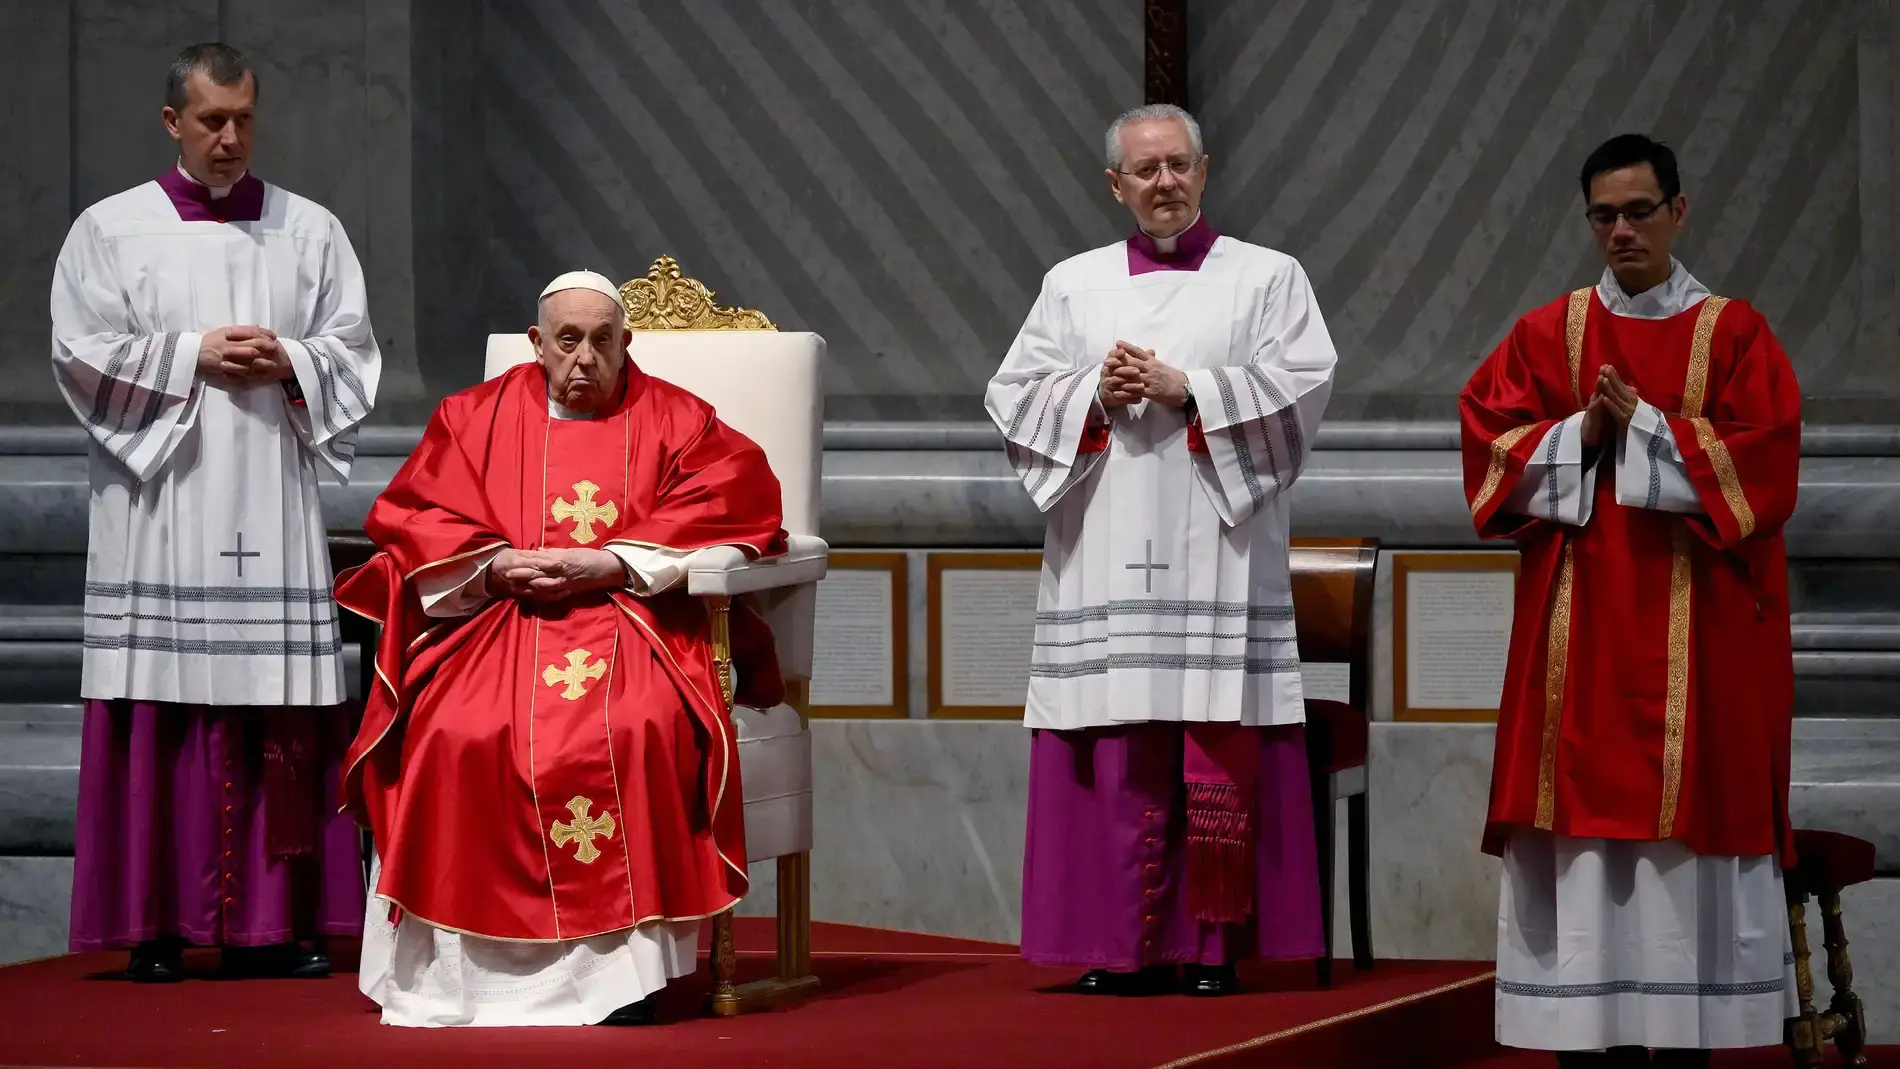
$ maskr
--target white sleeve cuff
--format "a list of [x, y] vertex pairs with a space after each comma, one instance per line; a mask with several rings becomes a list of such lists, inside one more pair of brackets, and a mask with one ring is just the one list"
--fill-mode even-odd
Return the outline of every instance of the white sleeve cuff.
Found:
[[494, 559], [507, 546], [498, 546], [449, 567], [433, 569], [416, 577], [417, 589], [425, 615], [434, 618], [457, 618], [471, 615], [490, 600], [485, 581], [486, 571]]
[[189, 399], [199, 379], [198, 361], [203, 344], [204, 334], [200, 332], [182, 332], [178, 336], [174, 351], [174, 362], [170, 373], [160, 384], [160, 390], [168, 396], [181, 399]]
[[1704, 511], [1668, 422], [1660, 411], [1646, 402], [1639, 402], [1627, 428], [1616, 462], [1616, 499], [1619, 505], [1682, 514], [1696, 514]]
[[1548, 430], [1529, 460], [1505, 504], [1507, 511], [1572, 526], [1586, 526], [1591, 515], [1596, 481], [1596, 465], [1584, 465], [1585, 450], [1582, 440], [1583, 411], [1555, 424]]
[[691, 555], [655, 547], [646, 547], [617, 543], [605, 547], [621, 560], [632, 575], [633, 581], [630, 592], [641, 597], [660, 593], [682, 582], [686, 575], [687, 561]]

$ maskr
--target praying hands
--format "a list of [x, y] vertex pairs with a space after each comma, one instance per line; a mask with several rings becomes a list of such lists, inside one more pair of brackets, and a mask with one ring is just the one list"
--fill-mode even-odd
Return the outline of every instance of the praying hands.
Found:
[[1115, 409], [1149, 398], [1176, 409], [1185, 405], [1188, 395], [1186, 374], [1157, 359], [1153, 351], [1119, 340], [1104, 361], [1099, 395], [1104, 408]]
[[200, 371], [205, 374], [252, 381], [288, 380], [294, 373], [284, 349], [272, 330], [252, 325], [235, 325], [212, 330], [203, 336], [198, 361]]
[[1605, 420], [1614, 420], [1618, 426], [1626, 426], [1634, 414], [1640, 398], [1634, 389], [1623, 382], [1612, 367], [1604, 364], [1600, 369], [1595, 390], [1586, 408], [1581, 431], [1583, 445], [1587, 448], [1595, 448], [1602, 440]]
[[596, 590], [620, 588], [628, 583], [626, 569], [620, 558], [609, 551], [583, 548], [529, 550], [504, 549], [491, 562], [485, 575], [489, 592], [549, 604]]

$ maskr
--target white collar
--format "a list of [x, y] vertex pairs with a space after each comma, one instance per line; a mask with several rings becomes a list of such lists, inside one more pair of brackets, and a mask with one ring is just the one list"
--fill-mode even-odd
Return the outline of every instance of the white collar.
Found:
[[229, 195], [233, 186], [211, 186], [198, 180], [189, 174], [182, 166], [182, 159], [176, 163], [177, 172], [191, 183], [208, 189], [213, 200], [221, 199]]
[[595, 418], [595, 414], [570, 409], [562, 405], [550, 397], [548, 401], [548, 410], [551, 417], [559, 420], [570, 421], [583, 421]]
[[1611, 269], [1606, 267], [1596, 287], [1598, 297], [1609, 312], [1623, 317], [1654, 320], [1669, 318], [1682, 313], [1711, 295], [1710, 291], [1672, 257], [1670, 275], [1664, 282], [1634, 296], [1625, 293]]
[[1176, 251], [1180, 238], [1193, 228], [1199, 221], [1202, 215], [1198, 210], [1196, 215], [1189, 225], [1172, 236], [1163, 238], [1144, 231], [1155, 244], [1156, 251], [1162, 254], [1171, 254]]

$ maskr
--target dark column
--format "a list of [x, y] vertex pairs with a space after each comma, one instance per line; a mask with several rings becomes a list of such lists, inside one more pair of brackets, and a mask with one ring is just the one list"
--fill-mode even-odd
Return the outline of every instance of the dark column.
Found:
[[1188, 50], [1186, 27], [1187, 0], [1146, 0], [1144, 7], [1145, 38], [1144, 59], [1146, 104], [1164, 103], [1187, 108]]

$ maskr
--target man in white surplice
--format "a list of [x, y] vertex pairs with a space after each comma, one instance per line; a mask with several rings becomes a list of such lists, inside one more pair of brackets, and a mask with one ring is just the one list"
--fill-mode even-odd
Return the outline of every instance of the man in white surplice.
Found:
[[985, 396], [1012, 463], [1048, 522], [1026, 712], [1033, 739], [1022, 931], [1023, 955], [1040, 964], [1085, 967], [1079, 990], [1130, 995], [1171, 988], [1186, 965], [1186, 991], [1216, 996], [1237, 990], [1233, 962], [1248, 957], [1315, 959], [1323, 953], [1301, 685], [1288, 572], [1288, 501], [1329, 398], [1336, 354], [1304, 271], [1290, 256], [1215, 233], [1199, 211], [1208, 171], [1198, 124], [1181, 109], [1158, 104], [1125, 113], [1107, 131], [1108, 184], [1139, 227], [1130, 239], [1081, 254], [1055, 266]]
[[341, 656], [318, 488], [319, 468], [348, 477], [357, 429], [374, 405], [381, 360], [367, 312], [364, 278], [342, 227], [327, 209], [249, 174], [257, 78], [236, 51], [217, 43], [188, 47], [171, 68], [164, 118], [180, 157], [157, 178], [97, 203], [79, 215], [58, 258], [51, 291], [52, 365], [59, 387], [90, 438], [90, 517], [84, 627], [84, 718], [71, 937], [73, 951], [131, 947], [133, 979], [180, 980], [180, 945], [223, 945], [227, 967], [324, 976], [328, 959], [296, 940], [360, 932], [363, 903], [359, 846], [349, 818], [332, 816], [341, 754], [349, 739]]

